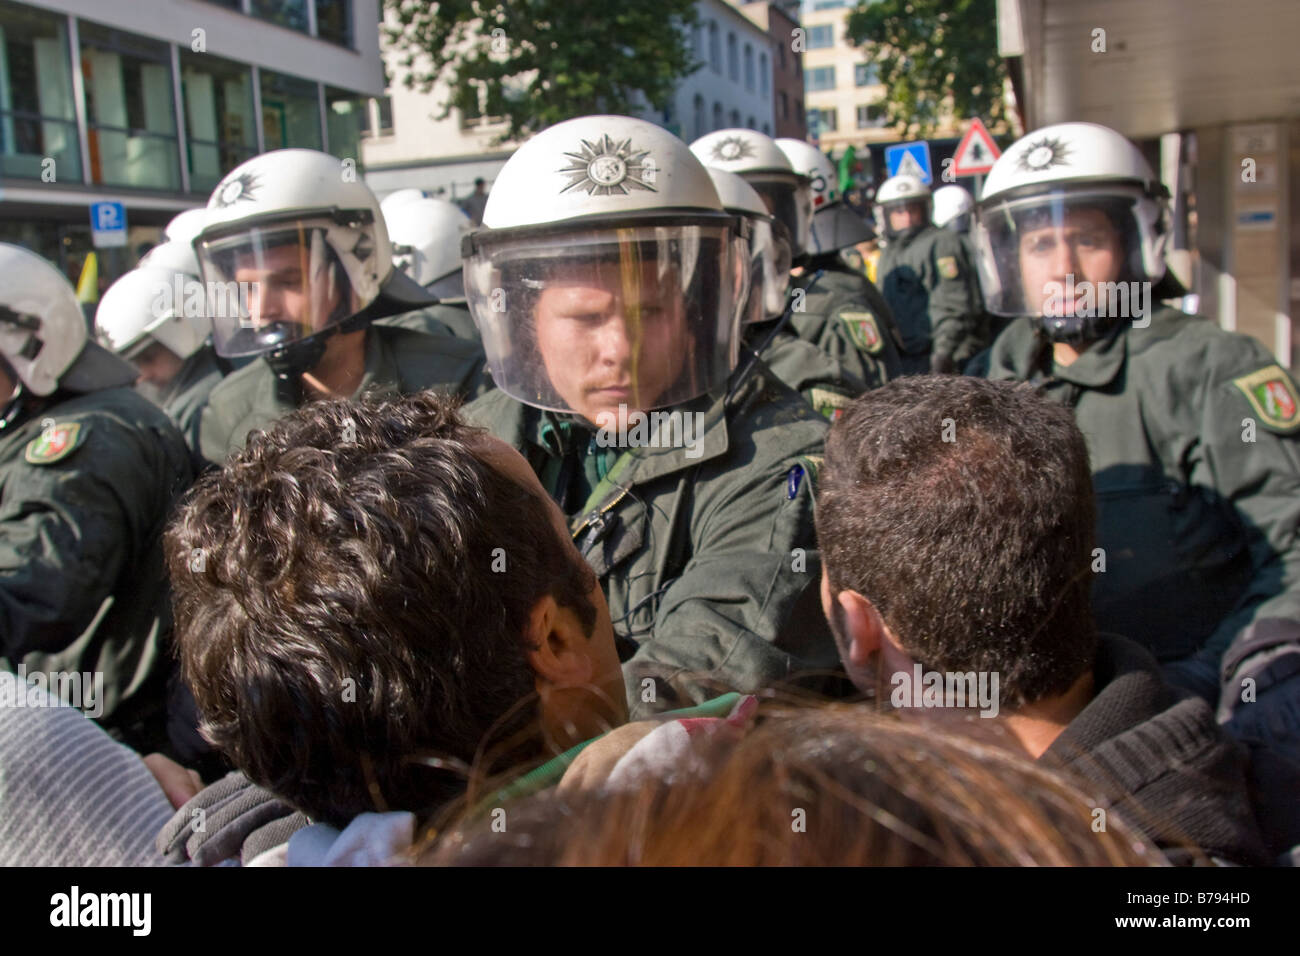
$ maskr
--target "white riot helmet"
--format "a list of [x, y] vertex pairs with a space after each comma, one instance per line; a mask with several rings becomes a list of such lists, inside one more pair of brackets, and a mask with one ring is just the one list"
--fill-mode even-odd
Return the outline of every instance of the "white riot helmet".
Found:
[[961, 233], [966, 233], [970, 231], [974, 208], [974, 199], [968, 191], [955, 183], [938, 188], [933, 194], [933, 223], [937, 226]]
[[716, 131], [699, 138], [691, 144], [690, 149], [702, 164], [737, 174], [747, 181], [762, 198], [770, 214], [784, 224], [791, 235], [795, 256], [802, 256], [808, 250], [813, 204], [811, 185], [808, 177], [796, 171], [785, 154], [771, 137], [747, 128], [734, 128]]
[[194, 241], [204, 281], [242, 290], [239, 299], [248, 303], [248, 314], [229, 314], [238, 310], [217, 310], [212, 318], [215, 350], [225, 357], [266, 355], [283, 379], [313, 366], [325, 349], [325, 340], [335, 332], [363, 328], [370, 320], [429, 304], [429, 295], [393, 266], [391, 247], [379, 204], [350, 161], [307, 149], [284, 149], [256, 156], [229, 173], [215, 188], [207, 207], [208, 221]]
[[56, 268], [40, 256], [20, 247], [0, 242], [0, 319], [0, 354], [26, 391], [44, 397], [61, 388], [82, 393], [133, 383], [138, 374], [134, 368], [89, 339], [86, 322], [72, 286]]
[[441, 301], [459, 301], [465, 298], [462, 273], [461, 238], [472, 226], [470, 218], [458, 207], [449, 201], [420, 197], [385, 206], [384, 214], [394, 252], [394, 264]]
[[748, 220], [725, 213], [707, 171], [678, 138], [651, 122], [626, 116], [598, 115], [568, 120], [542, 131], [519, 148], [501, 170], [484, 208], [483, 225], [467, 234], [463, 243], [465, 290], [496, 385], [521, 402], [544, 409], [577, 413], [591, 422], [621, 406], [642, 411], [676, 405], [723, 385], [739, 359], [739, 317], [748, 289]]
[[708, 171], [724, 208], [728, 211], [748, 217], [751, 224], [750, 256], [751, 274], [749, 295], [743, 316], [743, 323], [759, 322], [778, 317], [784, 312], [792, 258], [790, 236], [785, 226], [768, 213], [764, 202], [755, 190], [738, 175], [710, 166]]
[[887, 239], [896, 239], [903, 231], [892, 229], [889, 220], [891, 211], [900, 207], [919, 203], [924, 209], [924, 219], [928, 222], [931, 215], [931, 193], [929, 187], [918, 178], [907, 173], [887, 178], [877, 191], [874, 202], [878, 229]]
[[858, 214], [845, 203], [839, 185], [838, 170], [821, 150], [801, 140], [782, 138], [775, 141], [796, 171], [810, 177], [814, 211], [810, 231], [807, 252], [811, 255], [836, 252], [875, 238], [875, 232]]
[[190, 240], [168, 240], [153, 247], [138, 263], [137, 269], [149, 268], [171, 270], [197, 279], [200, 274], [198, 258]]
[[1042, 128], [1018, 140], [997, 160], [985, 183], [973, 238], [978, 254], [981, 283], [988, 309], [998, 315], [1040, 315], [1042, 330], [1053, 340], [1082, 342], [1094, 339], [1127, 317], [1137, 314], [1127, 294], [1118, 314], [1108, 315], [1107, 296], [1075, 298], [1097, 283], [1160, 283], [1166, 276], [1167, 209], [1168, 193], [1136, 146], [1112, 129], [1089, 123], [1068, 123]]
[[386, 195], [380, 203], [380, 208], [387, 220], [391, 211], [397, 209], [410, 202], [427, 198], [427, 194], [423, 190], [415, 188], [403, 188]]
[[183, 211], [172, 219], [164, 229], [164, 236], [166, 241], [175, 242], [189, 246], [206, 225], [208, 216], [206, 206]]
[[203, 346], [210, 332], [211, 325], [206, 313], [202, 287], [196, 274], [155, 266], [140, 267], [122, 276], [103, 294], [95, 316], [96, 331], [102, 344], [126, 360], [132, 360], [154, 343], [160, 344], [182, 359], [188, 358]]

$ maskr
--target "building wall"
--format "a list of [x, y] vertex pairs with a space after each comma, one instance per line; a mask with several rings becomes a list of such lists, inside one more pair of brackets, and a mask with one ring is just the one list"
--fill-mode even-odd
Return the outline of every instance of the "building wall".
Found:
[[756, 24], [766, 31], [771, 41], [770, 60], [772, 75], [772, 105], [774, 120], [774, 137], [783, 138], [805, 139], [808, 133], [804, 107], [803, 68], [801, 56], [793, 50], [793, 41], [799, 24], [797, 18], [777, 5], [766, 2], [751, 2], [738, 5], [742, 12]]
[[[0, 241], [19, 241], [73, 271], [91, 249], [89, 205], [114, 200], [126, 206], [129, 248], [103, 251], [100, 284], [135, 264], [138, 245], [158, 240], [163, 225], [180, 210], [203, 204], [222, 175], [259, 151], [284, 145], [328, 148], [337, 155], [355, 159], [368, 95], [382, 91], [383, 73], [377, 40], [379, 0], [350, 0], [349, 46], [315, 35], [315, 2], [304, 33], [202, 0], [9, 0], [0, 6], [0, 28], [10, 31], [0, 52]], [[298, 95], [287, 93], [281, 81], [296, 86]]]
[[[455, 201], [469, 194], [477, 176], [491, 182], [518, 143], [496, 141], [506, 128], [504, 122], [465, 121], [459, 110], [452, 109], [446, 117], [438, 118], [449, 98], [446, 84], [437, 84], [427, 93], [405, 87], [401, 53], [386, 48], [392, 119], [391, 131], [379, 132], [377, 103], [370, 114], [377, 134], [363, 139], [362, 155], [367, 183], [381, 196], [402, 188], [419, 188]], [[644, 106], [640, 114], [670, 130], [688, 142], [713, 130], [738, 125], [772, 133], [775, 128], [772, 85], [773, 41], [769, 33], [723, 0], [698, 0], [698, 24], [692, 39], [696, 57], [706, 65], [681, 82], [674, 94], [669, 110], [659, 112]], [[736, 52], [736, 79], [732, 78], [728, 60], [728, 38], [733, 36]], [[715, 70], [710, 51], [710, 31], [716, 31], [719, 61]], [[752, 83], [747, 83], [744, 52], [747, 45], [751, 51]], [[703, 105], [702, 116], [697, 109], [697, 102]], [[763, 82], [763, 63], [768, 71]]]

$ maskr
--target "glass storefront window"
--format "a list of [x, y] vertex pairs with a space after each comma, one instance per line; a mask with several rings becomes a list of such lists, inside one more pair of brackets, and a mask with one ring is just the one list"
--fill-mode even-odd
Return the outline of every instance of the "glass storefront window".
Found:
[[297, 147], [321, 150], [322, 144], [318, 90], [316, 82], [263, 69], [260, 73], [260, 79], [265, 147], [267, 151], [280, 148]]
[[255, 16], [284, 27], [304, 32], [308, 31], [308, 19], [307, 4], [310, 0], [251, 0], [251, 13]]
[[182, 92], [190, 167], [191, 191], [201, 193], [210, 192], [225, 174], [256, 153], [256, 134], [251, 71], [249, 67], [206, 54], [197, 54], [181, 51]]
[[80, 182], [82, 176], [65, 17], [0, 1], [0, 175], [60, 182]]
[[340, 89], [325, 87], [326, 112], [330, 152], [337, 157], [360, 159], [359, 142], [368, 126], [368, 99]]
[[180, 188], [179, 160], [168, 44], [80, 20], [79, 27], [89, 131], [89, 163], [94, 183], [176, 190]]

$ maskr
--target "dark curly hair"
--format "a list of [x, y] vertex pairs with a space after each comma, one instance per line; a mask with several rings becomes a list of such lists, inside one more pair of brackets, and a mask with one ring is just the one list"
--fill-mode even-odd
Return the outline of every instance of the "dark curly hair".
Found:
[[362, 811], [406, 809], [424, 817], [461, 793], [465, 767], [491, 754], [514, 765], [541, 756], [534, 674], [524, 652], [529, 610], [546, 593], [576, 612], [589, 635], [595, 625], [594, 576], [556, 529], [544, 499], [484, 462], [474, 448], [486, 435], [462, 423], [449, 400], [427, 391], [395, 400], [316, 401], [292, 413], [194, 486], [164, 538], [174, 596], [176, 637], [184, 675], [199, 705], [202, 734], [250, 778], [313, 818], [340, 826]]

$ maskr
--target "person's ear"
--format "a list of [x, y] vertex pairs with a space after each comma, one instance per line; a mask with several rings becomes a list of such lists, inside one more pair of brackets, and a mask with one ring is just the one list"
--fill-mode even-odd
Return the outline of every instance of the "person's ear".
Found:
[[885, 625], [879, 613], [871, 601], [856, 591], [843, 590], [832, 595], [842, 624], [849, 653], [849, 663], [857, 667], [865, 667], [875, 653], [881, 650], [887, 638]]
[[595, 675], [591, 652], [590, 639], [574, 610], [560, 605], [551, 594], [545, 594], [537, 600], [530, 612], [526, 638], [528, 662], [536, 674], [539, 686], [545, 684], [557, 687], [571, 687], [589, 684]]

